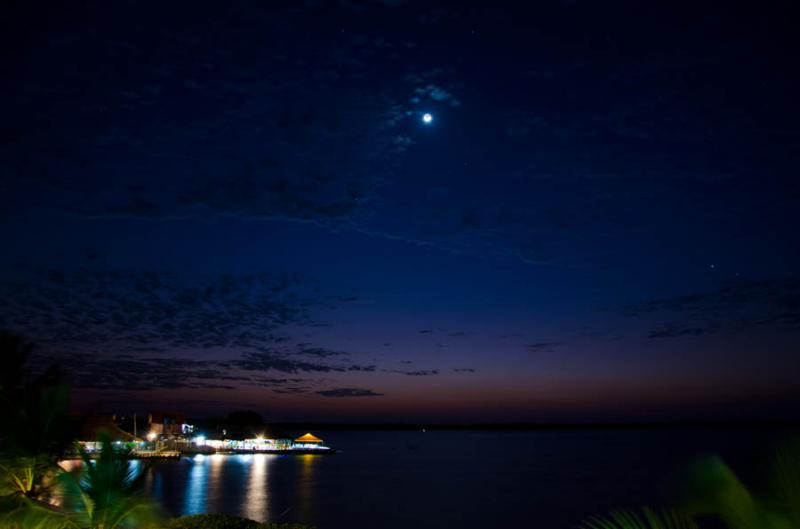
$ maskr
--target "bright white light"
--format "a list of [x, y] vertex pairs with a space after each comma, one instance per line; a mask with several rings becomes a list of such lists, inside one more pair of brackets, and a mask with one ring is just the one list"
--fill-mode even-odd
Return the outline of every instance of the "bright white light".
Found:
[[149, 432], [147, 435], [147, 439], [150, 441], [154, 441], [157, 437], [157, 434], [154, 432]]
[[205, 441], [206, 440], [205, 436], [199, 435], [194, 438], [194, 442], [199, 445], [203, 444]]
[[424, 123], [428, 124], [432, 123], [433, 119], [433, 118], [432, 114], [428, 113], [424, 113], [426, 114], [423, 114], [422, 119]]

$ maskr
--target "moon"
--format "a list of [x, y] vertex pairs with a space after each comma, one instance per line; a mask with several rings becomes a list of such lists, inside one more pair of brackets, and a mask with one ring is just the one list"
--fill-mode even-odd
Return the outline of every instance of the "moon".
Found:
[[428, 124], [432, 123], [433, 119], [433, 118], [432, 114], [428, 113], [424, 113], [422, 117], [422, 121], [426, 124]]

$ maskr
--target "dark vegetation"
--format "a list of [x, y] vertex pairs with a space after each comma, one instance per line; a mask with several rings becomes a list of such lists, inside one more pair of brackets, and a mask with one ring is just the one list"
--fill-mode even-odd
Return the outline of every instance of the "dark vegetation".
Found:
[[795, 529], [800, 527], [800, 443], [788, 443], [777, 450], [772, 459], [763, 465], [769, 473], [768, 486], [763, 490], [755, 492], [742, 483], [731, 468], [719, 457], [711, 456], [698, 461], [689, 468], [685, 477], [685, 489], [677, 506], [659, 511], [648, 508], [612, 511], [609, 515], [594, 517], [584, 522], [583, 529], [713, 529], [717, 528], [740, 529]]

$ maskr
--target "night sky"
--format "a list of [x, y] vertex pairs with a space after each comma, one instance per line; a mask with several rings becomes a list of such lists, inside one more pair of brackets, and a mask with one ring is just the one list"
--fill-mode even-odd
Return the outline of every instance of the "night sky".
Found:
[[798, 418], [800, 406], [800, 245], [800, 77], [798, 17], [784, 5], [682, 7], [680, 3], [543, 2], [525, 9], [475, 9], [389, 1], [362, 4], [315, 2], [283, 8], [233, 1], [204, 6], [196, 3], [77, 2], [3, 7], [0, 28], [0, 236], [0, 326], [22, 333], [37, 345], [38, 366], [59, 362], [71, 377], [76, 408], [112, 411], [167, 409], [202, 415], [244, 408], [259, 411], [269, 420], [490, 422]]

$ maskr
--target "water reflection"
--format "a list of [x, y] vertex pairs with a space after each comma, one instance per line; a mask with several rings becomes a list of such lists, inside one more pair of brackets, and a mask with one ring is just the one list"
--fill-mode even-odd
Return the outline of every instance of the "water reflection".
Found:
[[238, 456], [244, 459], [242, 463], [249, 466], [246, 490], [243, 500], [242, 511], [246, 513], [246, 517], [252, 519], [259, 521], [266, 521], [268, 518], [270, 494], [267, 469], [269, 465], [277, 456], [269, 454], [253, 454], [255, 455]]
[[236, 491], [225, 490], [223, 483], [223, 473], [227, 456], [222, 454], [214, 454], [207, 458], [207, 461], [210, 460], [210, 468], [207, 503], [205, 512], [221, 512], [224, 496]]
[[159, 462], [151, 468], [147, 486], [148, 492], [174, 516], [208, 513], [227, 513], [260, 521], [282, 522], [287, 521], [312, 521], [318, 513], [320, 464], [328, 456], [314, 455], [282, 455], [260, 454], [222, 455], [198, 455], [174, 461]]
[[306, 454], [301, 456], [301, 462], [297, 487], [297, 496], [294, 503], [297, 505], [297, 515], [306, 520], [314, 519], [314, 509], [315, 505], [314, 496], [314, 483], [315, 485], [314, 473], [315, 467], [320, 457], [326, 457], [317, 455]]
[[192, 467], [189, 473], [189, 478], [186, 482], [186, 491], [184, 497], [184, 504], [183, 511], [187, 514], [198, 514], [206, 512], [208, 472], [204, 455], [200, 454], [191, 459]]

